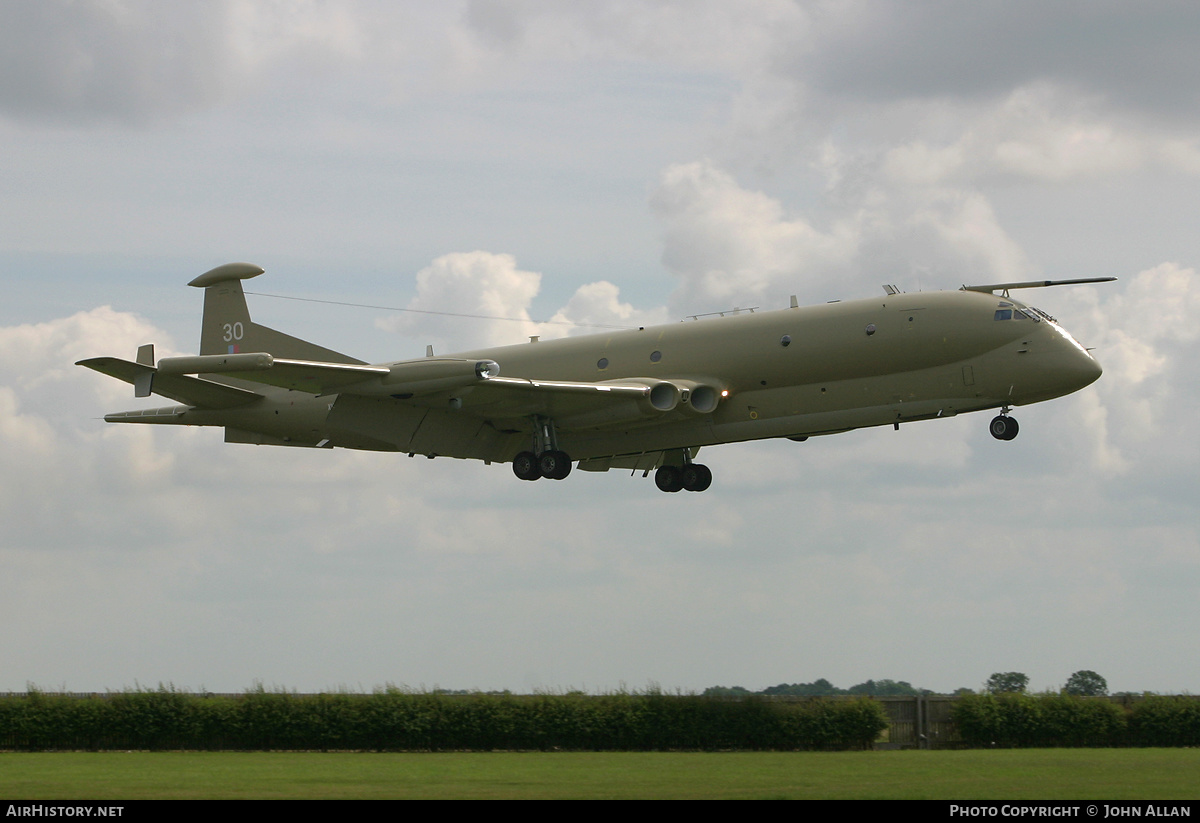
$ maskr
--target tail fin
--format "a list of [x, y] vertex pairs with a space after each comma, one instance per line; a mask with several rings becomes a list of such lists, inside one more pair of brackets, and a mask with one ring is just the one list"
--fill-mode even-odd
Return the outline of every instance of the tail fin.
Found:
[[247, 307], [241, 281], [260, 275], [265, 271], [257, 265], [243, 263], [230, 263], [215, 268], [192, 280], [189, 285], [206, 289], [201, 334], [200, 355], [246, 352], [266, 352], [280, 358], [356, 364], [365, 362], [252, 322]]

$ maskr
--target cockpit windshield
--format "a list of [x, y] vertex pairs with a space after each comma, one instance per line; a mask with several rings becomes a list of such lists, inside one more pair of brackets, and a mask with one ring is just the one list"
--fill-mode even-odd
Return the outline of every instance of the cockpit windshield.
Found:
[[1033, 307], [1018, 306], [1011, 302], [1001, 301], [994, 314], [994, 321], [1023, 320], [1038, 322], [1045, 320], [1053, 323], [1057, 322], [1051, 315]]

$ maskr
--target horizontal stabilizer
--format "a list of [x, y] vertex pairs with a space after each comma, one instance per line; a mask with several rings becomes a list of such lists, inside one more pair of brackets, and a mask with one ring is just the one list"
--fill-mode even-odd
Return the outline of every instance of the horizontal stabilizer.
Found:
[[140, 390], [146, 381], [150, 380], [150, 390], [154, 393], [175, 401], [202, 408], [217, 409], [232, 408], [246, 404], [261, 397], [258, 393], [189, 376], [158, 373], [155, 367], [111, 357], [98, 357], [79, 361], [75, 364], [83, 366], [134, 385]]

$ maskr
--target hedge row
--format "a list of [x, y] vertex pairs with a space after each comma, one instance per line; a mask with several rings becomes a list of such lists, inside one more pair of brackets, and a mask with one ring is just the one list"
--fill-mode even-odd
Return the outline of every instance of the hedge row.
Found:
[[1010, 694], [967, 695], [956, 702], [953, 714], [963, 743], [972, 746], [1035, 747], [1111, 747], [1124, 746], [1175, 747], [1200, 745], [1200, 700], [1188, 697], [1147, 696], [1128, 708], [1104, 698], [1089, 698], [1058, 694]]
[[397, 751], [482, 750], [773, 750], [869, 748], [889, 723], [881, 705], [870, 700], [779, 703], [752, 699], [736, 701], [654, 693], [592, 696], [580, 694], [519, 696], [490, 694], [453, 695], [388, 691], [368, 695], [343, 693], [306, 695], [260, 690], [237, 696], [208, 696], [161, 689], [81, 697], [36, 692], [0, 699], [0, 748], [23, 750], [187, 749], [192, 750], [379, 750]]

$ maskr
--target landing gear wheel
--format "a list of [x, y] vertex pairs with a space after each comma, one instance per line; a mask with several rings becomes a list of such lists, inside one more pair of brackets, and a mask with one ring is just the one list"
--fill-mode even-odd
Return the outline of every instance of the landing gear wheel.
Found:
[[538, 480], [541, 476], [538, 461], [535, 455], [531, 452], [527, 451], [519, 452], [514, 458], [513, 463], [513, 470], [515, 475], [522, 480], [531, 481]]
[[572, 468], [571, 460], [565, 452], [557, 450], [551, 450], [542, 453], [537, 459], [537, 465], [541, 476], [550, 479], [561, 480], [568, 476]]
[[1019, 425], [1016, 419], [1002, 415], [993, 418], [990, 424], [989, 429], [992, 436], [999, 440], [1011, 441], [1016, 437], [1019, 431]]
[[683, 487], [682, 471], [679, 467], [666, 465], [658, 468], [655, 474], [655, 482], [657, 486], [661, 491], [673, 493], [681, 491]]
[[710, 487], [712, 480], [712, 472], [708, 467], [702, 464], [691, 463], [683, 467], [681, 471], [681, 483], [683, 489], [693, 492], [702, 492]]

